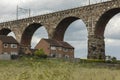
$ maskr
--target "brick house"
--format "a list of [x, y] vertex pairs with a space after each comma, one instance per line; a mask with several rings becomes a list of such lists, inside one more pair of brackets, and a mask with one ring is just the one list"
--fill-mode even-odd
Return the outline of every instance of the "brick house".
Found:
[[49, 39], [41, 39], [37, 45], [36, 45], [35, 49], [43, 49], [46, 54], [51, 57], [64, 58], [74, 58], [74, 49], [71, 45], [66, 42], [60, 41]]
[[12, 36], [8, 36], [0, 35], [0, 58], [2, 58], [6, 56], [4, 55], [8, 56], [7, 55], [11, 57], [13, 55], [18, 55], [19, 51], [19, 44]]

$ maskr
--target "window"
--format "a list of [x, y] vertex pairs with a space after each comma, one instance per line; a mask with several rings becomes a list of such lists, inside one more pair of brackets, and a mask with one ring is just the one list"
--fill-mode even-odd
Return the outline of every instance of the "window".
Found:
[[64, 48], [64, 50], [63, 48], [64, 52], [68, 52], [68, 49]]
[[17, 44], [11, 44], [11, 48], [17, 48]]
[[8, 48], [8, 44], [4, 43], [3, 46], [4, 44], [4, 48]]
[[56, 50], [56, 47], [52, 46], [51, 45], [51, 50]]

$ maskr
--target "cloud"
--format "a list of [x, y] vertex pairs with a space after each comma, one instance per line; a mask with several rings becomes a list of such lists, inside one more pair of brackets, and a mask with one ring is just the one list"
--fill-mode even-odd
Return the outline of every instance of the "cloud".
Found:
[[112, 46], [116, 47], [120, 46], [120, 40], [112, 39], [105, 39], [106, 46]]
[[105, 45], [106, 49], [105, 53], [106, 51], [106, 55], [109, 55], [117, 57], [119, 59], [120, 59], [119, 55], [120, 55], [119, 51], [120, 53], [120, 34], [119, 36], [120, 32], [120, 26], [119, 28], [120, 23], [120, 13], [116, 15], [108, 22], [108, 23], [105, 30], [105, 44], [106, 46]]
[[[117, 59], [119, 59], [120, 61], [120, 41], [115, 41], [117, 40], [113, 41], [112, 40], [112, 44], [109, 44], [107, 41], [106, 46], [107, 44], [106, 48], [106, 52], [105, 50], [106, 55], [109, 55], [117, 57]], [[111, 43], [111, 42], [110, 41], [110, 43]]]
[[106, 38], [115, 39], [120, 39], [120, 35], [119, 37], [120, 31], [119, 25], [120, 23], [120, 14], [118, 14], [114, 16], [108, 23], [105, 30], [105, 36]]
[[87, 50], [88, 52], [87, 45], [87, 40], [83, 40], [85, 41], [66, 41], [69, 43], [75, 48], [74, 52], [76, 53], [73, 55], [77, 58], [87, 58]]
[[[70, 25], [66, 31], [65, 34], [64, 38], [65, 36], [64, 40], [69, 41], [82, 41], [87, 40], [87, 35], [88, 35], [86, 27], [83, 21], [79, 19], [80, 20], [77, 20], [70, 24]], [[73, 37], [70, 37], [71, 36]]]
[[14, 33], [12, 32], [11, 32], [7, 35], [10, 36], [11, 36], [15, 38], [16, 40], [16, 37]]

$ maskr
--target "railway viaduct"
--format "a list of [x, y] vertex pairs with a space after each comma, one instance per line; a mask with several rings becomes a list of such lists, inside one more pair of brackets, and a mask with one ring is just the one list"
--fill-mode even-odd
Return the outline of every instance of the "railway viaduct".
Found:
[[42, 26], [44, 26], [47, 31], [48, 35], [49, 38], [61, 41], [65, 40], [64, 39], [64, 35], [66, 30], [73, 21], [80, 19], [85, 23], [87, 31], [88, 31], [88, 54], [87, 58], [92, 59], [105, 59], [105, 47], [104, 34], [106, 25], [111, 18], [115, 15], [120, 12], [120, 0], [112, 0], [110, 1], [104, 2], [90, 5], [86, 6], [69, 9], [52, 13], [41, 15], [31, 17], [17, 20], [0, 23], [0, 35], [8, 35], [11, 31], [14, 32], [15, 35], [17, 40], [21, 45], [25, 47], [29, 47], [31, 44], [31, 39], [33, 34], [36, 30]]

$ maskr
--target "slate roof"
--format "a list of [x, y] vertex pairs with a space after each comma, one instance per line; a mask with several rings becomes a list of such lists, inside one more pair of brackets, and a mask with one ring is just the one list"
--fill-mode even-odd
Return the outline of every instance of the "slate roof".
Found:
[[51, 46], [62, 47], [72, 49], [74, 49], [74, 47], [73, 47], [68, 43], [63, 41], [59, 41], [51, 39], [42, 39], [44, 40], [50, 44]]
[[12, 44], [10, 43], [14, 44], [18, 44], [18, 42], [11, 36], [0, 35], [0, 40], [4, 43], [5, 43]]

